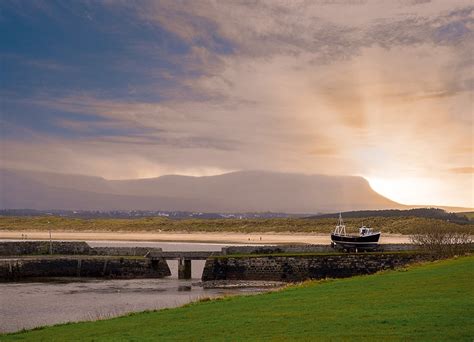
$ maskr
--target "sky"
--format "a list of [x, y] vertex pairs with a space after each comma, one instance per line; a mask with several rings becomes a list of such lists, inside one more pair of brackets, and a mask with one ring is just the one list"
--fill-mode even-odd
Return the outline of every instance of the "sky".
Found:
[[312, 174], [356, 175], [365, 177], [376, 191], [396, 201], [407, 204], [430, 204], [474, 207], [473, 120], [474, 58], [474, 5], [472, 1], [442, 0], [437, 1], [411, 0], [369, 1], [362, 0], [266, 1], [235, 0], [221, 1], [113, 1], [4, 1], [0, 1], [0, 31], [1, 163], [3, 167], [101, 176], [110, 179], [148, 178], [166, 174], [213, 175], [240, 170], [266, 170]]

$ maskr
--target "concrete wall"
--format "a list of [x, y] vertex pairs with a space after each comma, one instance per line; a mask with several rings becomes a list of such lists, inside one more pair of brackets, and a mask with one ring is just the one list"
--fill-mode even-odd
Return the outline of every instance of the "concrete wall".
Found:
[[158, 260], [152, 260], [145, 258], [136, 258], [98, 257], [77, 256], [75, 257], [50, 257], [6, 258], [0, 260], [0, 281], [12, 281], [35, 277], [95, 277], [118, 278], [160, 278], [171, 275], [170, 269], [164, 259]]
[[202, 281], [219, 280], [262, 280], [285, 281], [301, 281], [309, 279], [335, 278], [348, 277], [356, 275], [369, 274], [382, 270], [396, 268], [411, 263], [430, 259], [433, 257], [422, 253], [401, 252], [397, 253], [369, 253], [347, 254], [314, 255], [289, 257], [291, 256], [219, 257], [210, 258], [206, 262], [202, 277]]

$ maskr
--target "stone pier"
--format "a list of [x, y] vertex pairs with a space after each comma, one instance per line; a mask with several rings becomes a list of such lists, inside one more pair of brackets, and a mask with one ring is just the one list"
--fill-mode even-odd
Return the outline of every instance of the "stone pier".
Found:
[[192, 269], [191, 265], [192, 261], [189, 259], [180, 258], [178, 261], [178, 279], [191, 279], [191, 273]]
[[26, 256], [8, 257], [0, 258], [0, 282], [17, 281], [30, 278], [53, 277], [83, 277], [106, 278], [124, 279], [147, 278], [163, 278], [171, 275], [170, 269], [164, 259], [158, 260], [152, 260], [142, 257], [91, 256], [87, 255], [55, 256], [43, 256]]
[[275, 254], [271, 255], [239, 255], [215, 257], [210, 257], [206, 262], [202, 277], [202, 281], [229, 280], [259, 280], [297, 282], [309, 279], [340, 278], [369, 274], [388, 269], [392, 269], [416, 262], [427, 261], [435, 259], [431, 254], [413, 251], [401, 252], [357, 253], [333, 253], [282, 255]]
[[102, 247], [92, 248], [85, 242], [51, 241], [5, 241], [0, 243], [0, 281], [16, 281], [29, 278], [42, 277], [90, 277], [130, 279], [137, 278], [162, 278], [172, 275], [164, 258], [147, 258], [148, 254], [161, 252], [161, 248], [127, 247]]
[[167, 260], [178, 260], [178, 279], [191, 279], [192, 275], [192, 260], [207, 260], [209, 257], [222, 254], [220, 252], [202, 251], [156, 251], [148, 253], [147, 257], [153, 260], [155, 258]]

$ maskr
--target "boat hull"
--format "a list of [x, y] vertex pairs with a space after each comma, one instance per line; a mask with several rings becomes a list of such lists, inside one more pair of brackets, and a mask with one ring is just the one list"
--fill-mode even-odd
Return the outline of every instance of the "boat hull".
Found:
[[345, 248], [376, 248], [380, 237], [380, 233], [376, 233], [371, 235], [361, 236], [341, 235], [331, 234], [331, 240], [335, 246], [339, 246]]

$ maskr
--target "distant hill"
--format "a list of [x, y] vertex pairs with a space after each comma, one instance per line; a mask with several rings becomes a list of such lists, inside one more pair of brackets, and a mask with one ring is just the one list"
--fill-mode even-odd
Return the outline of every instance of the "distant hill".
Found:
[[[344, 212], [340, 214], [345, 218], [354, 218], [377, 217], [417, 217], [439, 219], [449, 221], [456, 223], [464, 224], [471, 223], [468, 217], [459, 213], [450, 213], [438, 208], [414, 208], [416, 209], [398, 210], [393, 209], [389, 210], [365, 210]], [[337, 218], [340, 213], [332, 213], [330, 214], [323, 214], [307, 217], [311, 219], [332, 218]]]
[[46, 210], [50, 209], [69, 210], [152, 210], [206, 212], [261, 212], [306, 213], [371, 209], [404, 208], [404, 206], [388, 199], [375, 192], [364, 178], [352, 176], [307, 175], [258, 171], [244, 171], [206, 177], [195, 177], [171, 175], [148, 179], [126, 180], [108, 180], [98, 177], [5, 169], [0, 169], [0, 209], [27, 209]]

